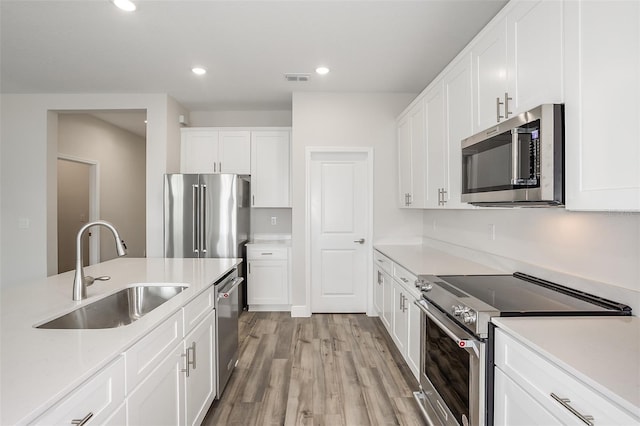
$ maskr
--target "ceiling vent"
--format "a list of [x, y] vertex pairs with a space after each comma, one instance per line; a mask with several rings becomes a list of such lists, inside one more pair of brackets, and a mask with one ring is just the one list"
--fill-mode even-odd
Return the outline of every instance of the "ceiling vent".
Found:
[[284, 75], [286, 80], [290, 82], [305, 82], [309, 81], [310, 75], [311, 74], [305, 73], [285, 73]]

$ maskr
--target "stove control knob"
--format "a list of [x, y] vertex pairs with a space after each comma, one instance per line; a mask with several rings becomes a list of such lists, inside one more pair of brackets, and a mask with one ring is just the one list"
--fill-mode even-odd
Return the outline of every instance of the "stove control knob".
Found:
[[433, 289], [433, 285], [427, 281], [422, 279], [417, 279], [414, 284], [415, 284], [415, 287], [425, 292], [429, 291]]
[[457, 317], [462, 317], [465, 312], [469, 311], [469, 308], [463, 305], [455, 305], [453, 306], [452, 307], [452, 314]]
[[475, 323], [477, 319], [477, 315], [475, 311], [471, 310], [466, 310], [468, 311], [463, 312], [462, 317], [464, 323], [468, 325], [474, 324]]

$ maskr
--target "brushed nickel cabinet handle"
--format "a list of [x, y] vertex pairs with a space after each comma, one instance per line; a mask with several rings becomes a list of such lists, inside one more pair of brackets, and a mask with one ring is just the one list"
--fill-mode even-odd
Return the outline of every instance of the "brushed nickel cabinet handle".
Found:
[[504, 96], [505, 102], [504, 100], [505, 110], [505, 118], [508, 118], [510, 114], [512, 114], [511, 110], [510, 112], [509, 109], [509, 101], [513, 100], [511, 99], [513, 98], [509, 97], [507, 92], [505, 92], [505, 98]]
[[501, 102], [500, 97], [497, 97], [496, 100], [496, 108], [497, 120], [495, 120], [499, 123], [502, 118], [506, 118], [500, 114], [500, 106], [503, 105], [503, 102]]
[[594, 417], [590, 415], [585, 415], [579, 412], [573, 407], [570, 404], [570, 399], [566, 398], [562, 398], [552, 392], [550, 395], [552, 398], [558, 402], [565, 408], [577, 417], [583, 422], [587, 425], [594, 426]]
[[75, 419], [71, 420], [71, 424], [74, 425], [80, 426], [84, 425], [92, 418], [94, 414], [91, 412], [89, 412], [84, 418], [80, 419]]

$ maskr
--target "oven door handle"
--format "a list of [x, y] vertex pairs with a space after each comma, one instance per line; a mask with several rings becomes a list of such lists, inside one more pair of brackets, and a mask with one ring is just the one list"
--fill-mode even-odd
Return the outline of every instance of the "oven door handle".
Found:
[[473, 351], [478, 358], [480, 356], [479, 353], [478, 341], [475, 337], [461, 329], [457, 324], [438, 312], [432, 312], [429, 308], [429, 303], [423, 299], [414, 300], [414, 304], [431, 320], [461, 348], [470, 352]]

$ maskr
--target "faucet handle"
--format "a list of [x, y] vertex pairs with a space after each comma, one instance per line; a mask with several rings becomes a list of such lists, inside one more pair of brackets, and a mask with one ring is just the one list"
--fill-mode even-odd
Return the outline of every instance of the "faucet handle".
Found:
[[106, 281], [110, 279], [112, 277], [108, 276], [103, 276], [95, 277], [95, 278], [91, 276], [85, 276], [84, 278], [84, 282], [86, 286], [90, 286], [91, 285], [96, 281]]

